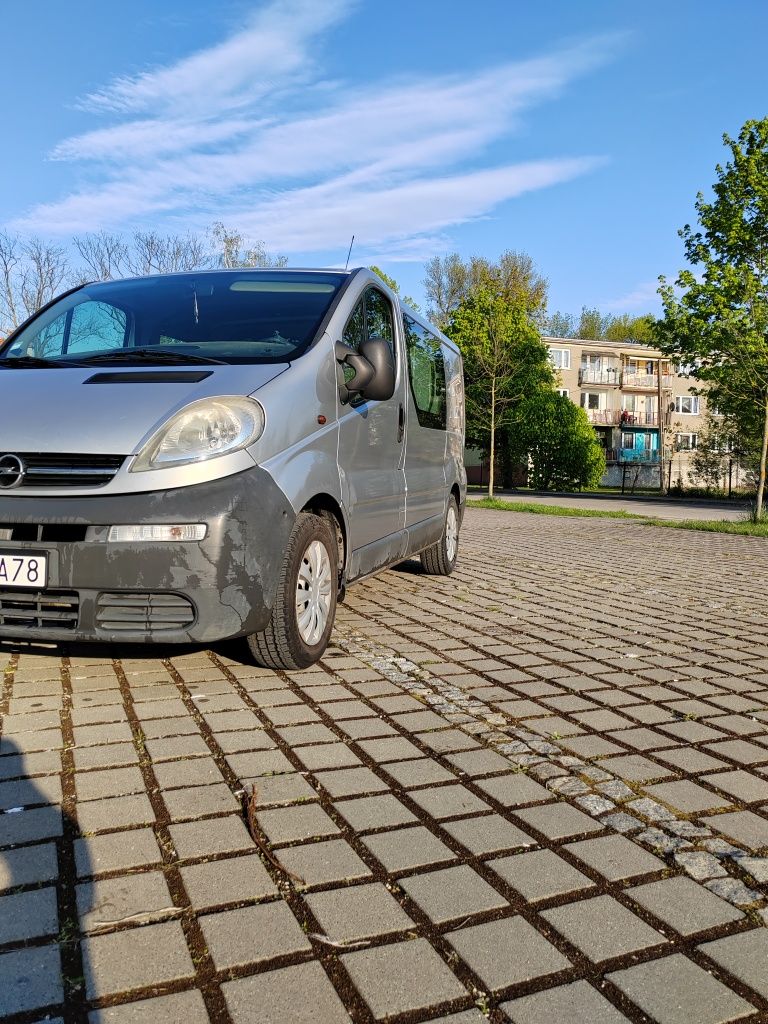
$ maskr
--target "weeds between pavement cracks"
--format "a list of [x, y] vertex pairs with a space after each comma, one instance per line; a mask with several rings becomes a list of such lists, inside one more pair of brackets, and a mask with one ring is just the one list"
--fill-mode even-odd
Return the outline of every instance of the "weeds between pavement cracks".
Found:
[[480, 500], [469, 500], [466, 504], [476, 508], [564, 517], [621, 519], [633, 521], [639, 525], [708, 532], [724, 533], [763, 538], [768, 537], [768, 520], [756, 523], [749, 520], [741, 521], [711, 520], [669, 520], [649, 517], [620, 510], [583, 509], [548, 505], [530, 502], [508, 502], [493, 498], [485, 498]]

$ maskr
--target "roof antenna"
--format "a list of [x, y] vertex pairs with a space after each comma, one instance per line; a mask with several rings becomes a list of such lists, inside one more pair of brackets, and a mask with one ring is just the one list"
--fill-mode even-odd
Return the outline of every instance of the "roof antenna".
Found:
[[351, 240], [345, 265], [345, 271], [347, 270], [351, 253], [355, 238], [355, 236], [353, 233]]

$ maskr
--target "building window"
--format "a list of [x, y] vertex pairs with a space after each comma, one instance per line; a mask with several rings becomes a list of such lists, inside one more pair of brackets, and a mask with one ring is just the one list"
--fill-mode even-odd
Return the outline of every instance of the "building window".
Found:
[[553, 366], [557, 369], [570, 369], [571, 363], [571, 354], [569, 349], [562, 349], [550, 348], [550, 360]]
[[699, 397], [688, 395], [686, 396], [676, 396], [675, 401], [675, 412], [679, 414], [688, 415], [699, 415]]
[[689, 451], [697, 448], [697, 443], [698, 435], [695, 433], [685, 432], [687, 433], [677, 433], [676, 435], [675, 446], [678, 451]]
[[569, 389], [565, 388], [558, 388], [557, 391], [560, 396], [567, 398], [569, 397]]
[[599, 410], [601, 406], [600, 402], [601, 398], [601, 393], [593, 393], [583, 392], [581, 395], [581, 407], [590, 410]]

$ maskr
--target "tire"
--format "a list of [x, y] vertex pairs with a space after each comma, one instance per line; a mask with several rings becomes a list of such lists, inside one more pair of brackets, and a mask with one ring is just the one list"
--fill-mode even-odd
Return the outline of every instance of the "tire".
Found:
[[[256, 662], [265, 668], [289, 670], [304, 669], [316, 663], [322, 656], [328, 644], [334, 623], [338, 588], [338, 550], [336, 538], [327, 520], [311, 513], [300, 513], [290, 536], [279, 578], [276, 597], [269, 623], [265, 630], [247, 637], [247, 643]], [[299, 599], [299, 586], [308, 596], [302, 603]], [[316, 597], [310, 596], [314, 584]]]
[[454, 570], [458, 556], [460, 520], [456, 498], [452, 493], [448, 501], [442, 537], [437, 543], [422, 552], [420, 557], [424, 572], [430, 575], [450, 575]]

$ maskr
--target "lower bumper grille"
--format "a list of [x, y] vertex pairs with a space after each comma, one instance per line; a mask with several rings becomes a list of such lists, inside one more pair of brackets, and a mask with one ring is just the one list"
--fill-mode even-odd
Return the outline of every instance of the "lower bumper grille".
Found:
[[79, 595], [74, 592], [58, 592], [54, 591], [36, 592], [25, 592], [0, 590], [0, 626], [9, 626], [20, 630], [45, 628], [61, 630], [73, 630], [77, 628], [79, 615]]
[[191, 626], [195, 621], [196, 613], [191, 601], [181, 595], [166, 593], [100, 593], [97, 600], [96, 624], [99, 629], [114, 632], [135, 632], [140, 631], [153, 632], [167, 630], [180, 630]]

